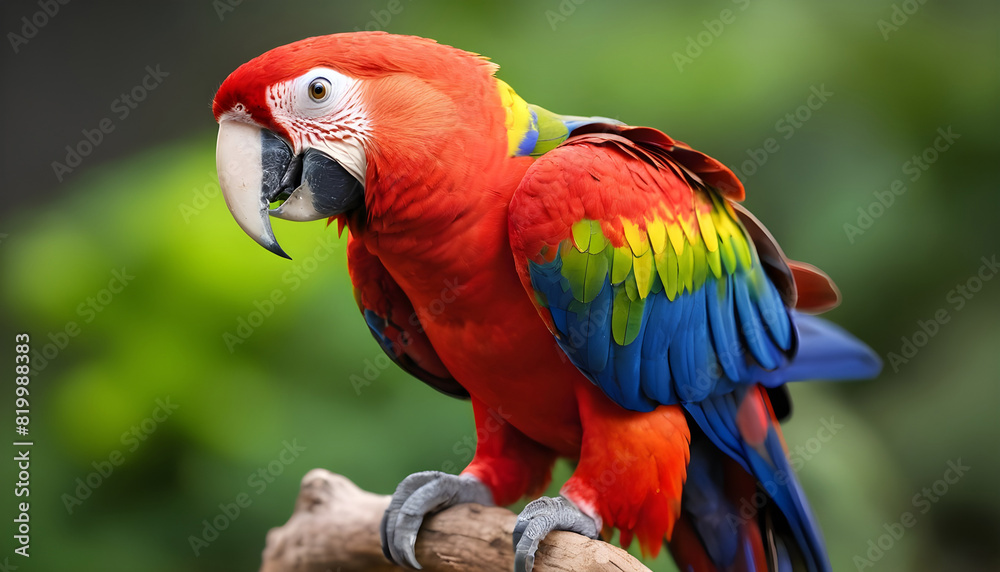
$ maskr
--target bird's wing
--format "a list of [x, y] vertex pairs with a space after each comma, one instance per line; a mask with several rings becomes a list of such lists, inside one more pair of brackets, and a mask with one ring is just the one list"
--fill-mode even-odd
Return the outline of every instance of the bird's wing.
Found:
[[459, 398], [468, 398], [469, 394], [453, 377], [442, 362], [427, 337], [411, 302], [377, 257], [370, 253], [361, 241], [351, 238], [348, 245], [348, 265], [356, 301], [373, 335], [387, 355], [404, 370], [441, 392]]
[[647, 411], [660, 404], [692, 402], [732, 391], [736, 385], [756, 382], [757, 372], [777, 370], [794, 355], [798, 338], [787, 306], [794, 303], [794, 280], [777, 247], [769, 244], [775, 254], [765, 265], [731, 200], [743, 198], [743, 186], [725, 166], [654, 129], [607, 126], [589, 126], [534, 162], [516, 192], [510, 208], [510, 240], [521, 279], [568, 358], [612, 399], [627, 409]]

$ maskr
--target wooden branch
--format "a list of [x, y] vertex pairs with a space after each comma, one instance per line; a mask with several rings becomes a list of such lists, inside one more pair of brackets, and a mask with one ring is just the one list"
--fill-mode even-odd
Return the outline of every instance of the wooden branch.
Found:
[[[363, 491], [347, 478], [321, 469], [314, 469], [304, 476], [293, 515], [284, 526], [273, 529], [268, 533], [261, 572], [398, 572], [402, 569], [387, 561], [381, 551], [379, 526], [390, 497]], [[425, 572], [490, 571], [513, 571], [512, 531], [517, 517], [508, 509], [463, 503], [427, 518], [420, 531], [416, 545], [416, 555]], [[553, 532], [540, 544], [534, 567], [536, 572], [607, 570], [623, 572], [650, 572], [640, 562], [619, 547], [568, 532]]]

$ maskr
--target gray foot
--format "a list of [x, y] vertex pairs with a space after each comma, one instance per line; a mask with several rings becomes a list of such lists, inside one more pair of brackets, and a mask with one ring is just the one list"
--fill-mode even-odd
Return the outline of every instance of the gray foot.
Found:
[[489, 506], [494, 504], [492, 494], [484, 484], [473, 476], [458, 476], [435, 471], [426, 471], [410, 475], [399, 484], [383, 517], [381, 525], [381, 536], [383, 553], [391, 561], [399, 565], [417, 569], [421, 568], [415, 557], [415, 544], [418, 531], [426, 515], [461, 503], [477, 503]]
[[553, 530], [561, 530], [575, 532], [593, 539], [599, 538], [599, 524], [592, 518], [581, 511], [577, 506], [567, 499], [561, 496], [556, 498], [543, 497], [529, 503], [519, 515], [513, 534], [513, 539], [515, 554], [515, 572], [531, 572], [534, 563], [535, 553], [541, 540]]

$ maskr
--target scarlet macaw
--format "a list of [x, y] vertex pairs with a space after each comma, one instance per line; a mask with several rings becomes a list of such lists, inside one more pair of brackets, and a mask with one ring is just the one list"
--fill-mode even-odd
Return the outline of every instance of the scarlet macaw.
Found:
[[[471, 400], [480, 437], [473, 461], [458, 476], [431, 471], [409, 475], [398, 487], [383, 520], [382, 539], [388, 558], [417, 569], [413, 546], [424, 515], [461, 502], [506, 505], [545, 489], [557, 456], [577, 461], [558, 498], [539, 498], [525, 507], [513, 532], [517, 570], [531, 570], [538, 542], [552, 529], [571, 530], [594, 538], [617, 527], [625, 547], [636, 537], [645, 553], [656, 555], [665, 540], [683, 570], [830, 570], [823, 540], [786, 456], [775, 409], [788, 409], [784, 383], [795, 380], [875, 377], [881, 362], [864, 344], [830, 323], [808, 315], [836, 306], [840, 296], [828, 277], [813, 266], [788, 260], [765, 228], [741, 206], [744, 186], [724, 165], [653, 128], [631, 127], [609, 118], [562, 116], [527, 103], [495, 75], [497, 66], [474, 54], [421, 38], [377, 33], [352, 33], [310, 38], [271, 50], [238, 68], [224, 81], [213, 102], [220, 127], [216, 163], [226, 203], [242, 229], [265, 248], [285, 257], [269, 225], [269, 216], [299, 221], [327, 218], [349, 229], [348, 261], [357, 301], [374, 336], [397, 365], [442, 392]], [[462, 286], [444, 302], [441, 292], [448, 281]]]

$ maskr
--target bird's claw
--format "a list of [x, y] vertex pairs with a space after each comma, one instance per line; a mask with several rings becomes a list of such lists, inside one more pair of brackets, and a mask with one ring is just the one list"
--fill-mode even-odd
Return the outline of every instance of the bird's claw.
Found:
[[381, 527], [382, 550], [387, 559], [399, 565], [416, 569], [421, 568], [415, 557], [415, 541], [425, 515], [462, 503], [477, 503], [485, 505], [494, 505], [492, 494], [484, 484], [474, 477], [466, 475], [457, 476], [436, 471], [425, 471], [410, 475], [401, 482], [392, 496], [390, 504], [383, 516]]
[[599, 538], [600, 525], [592, 517], [585, 514], [574, 504], [563, 496], [553, 498], [543, 497], [528, 504], [518, 517], [513, 536], [515, 555], [515, 572], [531, 572], [534, 564], [535, 553], [541, 540], [553, 530], [561, 530], [575, 532], [593, 539]]

